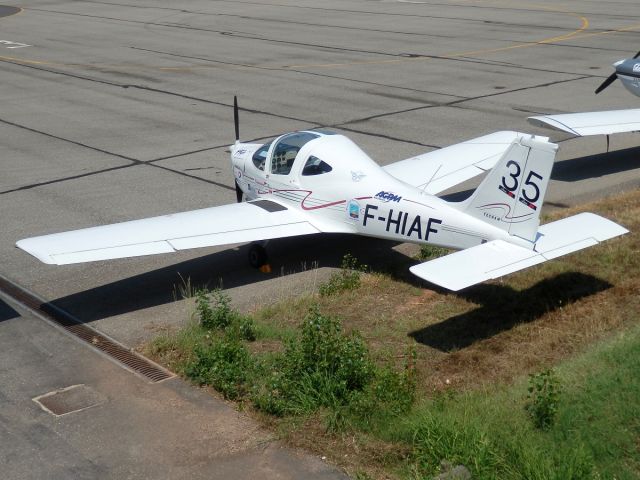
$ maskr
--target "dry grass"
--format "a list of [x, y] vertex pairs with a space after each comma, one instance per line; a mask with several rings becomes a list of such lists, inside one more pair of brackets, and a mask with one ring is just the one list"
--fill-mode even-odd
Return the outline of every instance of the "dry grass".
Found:
[[361, 288], [335, 296], [289, 300], [258, 313], [261, 319], [293, 327], [298, 324], [312, 302], [317, 301], [324, 313], [341, 316], [346, 328], [359, 330], [378, 354], [384, 357], [401, 358], [406, 352], [408, 344], [416, 342], [418, 358], [419, 383], [427, 394], [447, 388], [467, 389], [489, 384], [510, 382], [513, 378], [556, 363], [602, 337], [635, 321], [640, 310], [640, 236], [636, 232], [640, 231], [640, 192], [633, 192], [578, 208], [554, 213], [550, 221], [584, 211], [592, 211], [624, 224], [632, 233], [597, 246], [518, 273], [494, 282], [478, 285], [458, 294], [422, 288], [417, 280], [373, 273], [364, 276]]

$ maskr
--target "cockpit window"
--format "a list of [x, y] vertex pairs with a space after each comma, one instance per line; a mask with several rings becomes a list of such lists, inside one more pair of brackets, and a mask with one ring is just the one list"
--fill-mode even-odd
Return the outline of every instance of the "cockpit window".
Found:
[[271, 144], [271, 141], [258, 149], [254, 154], [252, 158], [254, 164], [256, 168], [260, 170], [264, 170], [267, 157], [267, 154]]
[[310, 132], [296, 132], [282, 137], [277, 144], [273, 152], [271, 163], [271, 174], [288, 175], [292, 168], [295, 159], [300, 148], [310, 141], [320, 136]]
[[320, 159], [314, 156], [310, 156], [303, 168], [302, 173], [303, 176], [310, 176], [324, 174], [332, 171], [332, 167], [328, 164]]
[[314, 129], [313, 132], [317, 132], [327, 136], [332, 135], [337, 135], [337, 133], [323, 128], [316, 128], [318, 129]]

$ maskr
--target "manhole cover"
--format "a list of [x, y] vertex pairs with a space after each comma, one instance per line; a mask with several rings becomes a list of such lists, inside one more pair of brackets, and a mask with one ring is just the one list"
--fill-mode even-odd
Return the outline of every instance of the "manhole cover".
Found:
[[104, 403], [106, 399], [102, 394], [83, 384], [71, 386], [61, 389], [33, 398], [33, 400], [41, 406], [46, 411], [56, 416], [59, 416], [87, 409]]

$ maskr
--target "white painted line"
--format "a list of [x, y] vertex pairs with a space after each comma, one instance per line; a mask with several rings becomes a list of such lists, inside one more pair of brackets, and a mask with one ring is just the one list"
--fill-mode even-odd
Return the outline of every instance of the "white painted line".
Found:
[[4, 44], [6, 48], [11, 49], [29, 47], [33, 45], [31, 45], [18, 42], [14, 42], [9, 40], [0, 40], [0, 44]]

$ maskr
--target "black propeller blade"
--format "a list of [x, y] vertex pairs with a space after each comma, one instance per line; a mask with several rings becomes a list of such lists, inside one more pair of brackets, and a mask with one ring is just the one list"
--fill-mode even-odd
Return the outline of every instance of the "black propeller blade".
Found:
[[[605, 89], [612, 83], [617, 79], [617, 72], [615, 72], [607, 78], [595, 91], [595, 95], [599, 93]], [[640, 51], [634, 55], [633, 59], [640, 57]]]
[[235, 140], [239, 142], [239, 115], [237, 97], [238, 96], [234, 96], [234, 116], [235, 136]]
[[617, 79], [617, 72], [615, 72], [607, 78], [595, 91], [595, 95], [599, 93], [606, 88]]

